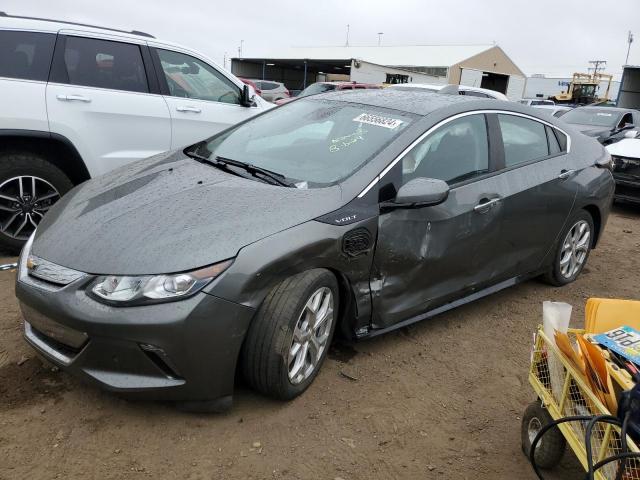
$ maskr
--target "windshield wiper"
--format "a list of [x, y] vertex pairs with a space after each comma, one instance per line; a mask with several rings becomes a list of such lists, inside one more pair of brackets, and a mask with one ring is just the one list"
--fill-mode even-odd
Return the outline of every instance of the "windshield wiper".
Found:
[[295, 184], [286, 180], [285, 176], [279, 173], [266, 169], [244, 162], [223, 157], [217, 156], [214, 161], [224, 165], [229, 165], [243, 169], [258, 179], [258, 174], [266, 177], [279, 185], [289, 187], [295, 187]]

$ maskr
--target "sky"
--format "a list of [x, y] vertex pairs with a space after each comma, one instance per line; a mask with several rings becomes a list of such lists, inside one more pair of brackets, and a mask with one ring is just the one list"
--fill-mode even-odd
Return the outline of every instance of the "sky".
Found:
[[635, 31], [636, 39], [632, 44], [629, 64], [640, 64], [640, 0], [477, 0], [259, 0], [230, 1], [208, 0], [0, 0], [0, 10], [11, 14], [51, 18], [147, 32], [159, 39], [178, 43], [201, 52], [220, 64], [227, 58], [236, 56], [242, 39], [244, 57], [285, 47], [345, 45], [347, 23], [350, 27], [349, 44], [354, 45], [378, 45], [378, 32], [383, 32], [382, 45], [479, 44], [498, 44], [527, 75], [569, 76], [576, 71], [586, 71], [589, 60], [607, 60], [606, 71], [619, 78], [626, 57], [628, 30]]

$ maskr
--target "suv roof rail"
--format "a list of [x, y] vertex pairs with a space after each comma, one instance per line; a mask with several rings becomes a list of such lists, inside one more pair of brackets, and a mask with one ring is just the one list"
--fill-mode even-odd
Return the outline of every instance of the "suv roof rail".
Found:
[[13, 15], [10, 15], [3, 11], [0, 11], [0, 17], [4, 17], [20, 19], [33, 20], [46, 21], [78, 26], [94, 28], [115, 32], [131, 34], [151, 38], [155, 38], [154, 36], [145, 32], [134, 30], [129, 31], [118, 29], [88, 24], [74, 22], [68, 21], [45, 18]]

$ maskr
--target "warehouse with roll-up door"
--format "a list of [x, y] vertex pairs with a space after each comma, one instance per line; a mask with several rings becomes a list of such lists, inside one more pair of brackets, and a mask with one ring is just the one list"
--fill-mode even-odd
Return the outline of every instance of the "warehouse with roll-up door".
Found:
[[294, 47], [277, 51], [262, 52], [241, 58], [233, 58], [231, 64], [232, 72], [239, 77], [271, 80], [284, 83], [290, 90], [300, 90], [317, 81], [346, 80], [361, 83], [407, 83], [458, 84], [492, 89], [505, 94], [512, 100], [522, 99], [526, 81], [525, 75], [498, 45], [412, 45], [408, 46], [349, 46], [327, 47]]

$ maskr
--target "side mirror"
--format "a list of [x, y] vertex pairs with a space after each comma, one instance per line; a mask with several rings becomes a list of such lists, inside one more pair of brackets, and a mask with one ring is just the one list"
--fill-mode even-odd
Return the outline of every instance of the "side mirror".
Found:
[[637, 137], [639, 132], [636, 130], [628, 130], [630, 131], [626, 131], [624, 135], [624, 138], [635, 138]]
[[423, 178], [419, 177], [411, 180], [402, 186], [397, 193], [394, 203], [399, 206], [431, 206], [439, 204], [443, 202], [447, 199], [449, 192], [449, 187], [447, 183], [438, 179]]
[[255, 105], [254, 96], [250, 87], [246, 84], [244, 84], [242, 91], [240, 102], [242, 106], [246, 107], [250, 107]]

